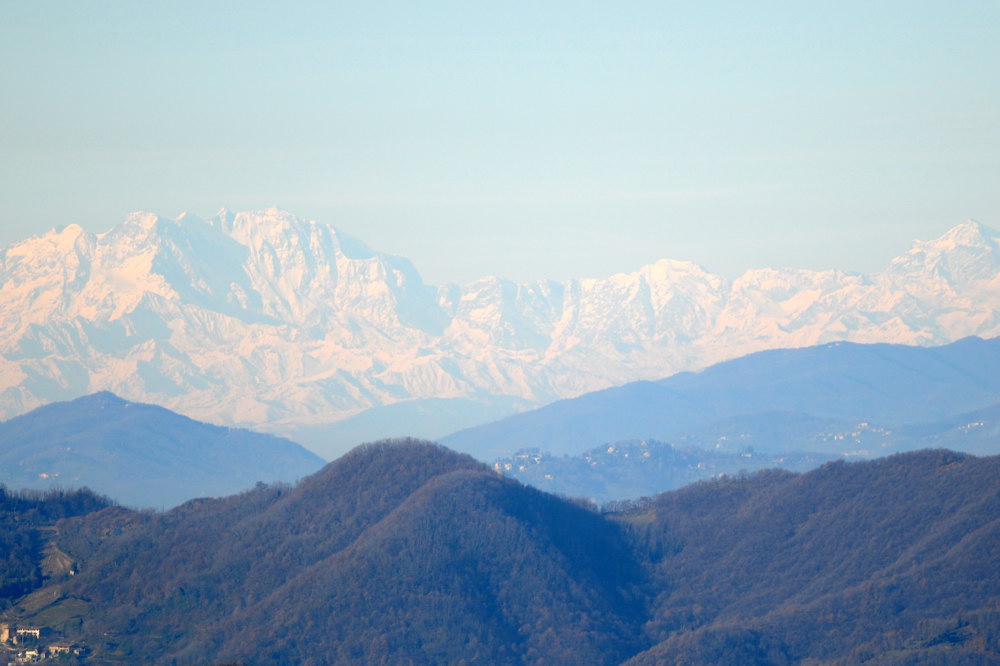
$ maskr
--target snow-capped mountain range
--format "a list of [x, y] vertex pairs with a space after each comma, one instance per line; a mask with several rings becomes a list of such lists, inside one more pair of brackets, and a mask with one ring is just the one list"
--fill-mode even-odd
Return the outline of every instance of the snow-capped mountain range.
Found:
[[374, 407], [420, 398], [484, 399], [503, 395], [538, 404], [637, 379], [655, 379], [763, 349], [806, 346], [837, 340], [933, 345], [972, 335], [1000, 336], [1000, 234], [973, 221], [960, 224], [935, 240], [917, 243], [880, 273], [869, 275], [790, 269], [756, 269], [730, 282], [689, 262], [665, 259], [631, 273], [600, 279], [515, 283], [490, 276], [466, 285], [427, 286], [409, 260], [377, 252], [328, 225], [272, 209], [260, 212], [222, 212], [207, 221], [185, 214], [174, 220], [137, 212], [106, 233], [93, 234], [73, 224], [0, 250], [0, 414], [9, 418], [46, 403], [108, 389], [130, 400], [155, 403], [198, 419], [224, 424], [257, 426], [280, 433], [296, 426], [332, 423]]

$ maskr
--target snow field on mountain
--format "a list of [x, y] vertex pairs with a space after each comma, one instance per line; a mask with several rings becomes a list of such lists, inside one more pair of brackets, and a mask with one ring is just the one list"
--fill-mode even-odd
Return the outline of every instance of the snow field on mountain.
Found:
[[837, 340], [934, 345], [971, 335], [1000, 336], [1000, 246], [997, 232], [974, 222], [964, 222], [934, 241], [918, 241], [880, 273], [869, 275], [796, 269], [756, 268], [729, 282], [689, 262], [665, 259], [631, 273], [596, 278], [518, 284], [491, 276], [466, 285], [426, 286], [410, 261], [377, 252], [328, 225], [274, 209], [260, 212], [222, 212], [207, 221], [187, 214], [173, 220], [137, 212], [107, 233], [93, 234], [73, 225], [0, 249], [0, 416], [11, 417], [48, 402], [108, 389], [131, 400], [155, 403], [211, 423], [271, 427], [332, 423], [375, 407], [428, 398], [481, 399], [504, 396], [539, 404], [638, 379], [656, 379], [760, 350], [813, 345]]

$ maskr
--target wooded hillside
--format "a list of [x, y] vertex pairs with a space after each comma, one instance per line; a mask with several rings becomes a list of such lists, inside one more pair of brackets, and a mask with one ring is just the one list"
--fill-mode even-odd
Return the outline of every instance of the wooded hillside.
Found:
[[607, 514], [585, 503], [559, 499], [500, 476], [470, 458], [429, 443], [408, 440], [363, 446], [295, 486], [263, 486], [234, 497], [193, 501], [166, 513], [135, 513], [115, 507], [59, 522], [58, 546], [79, 561], [79, 574], [45, 588], [57, 607], [76, 608], [78, 624], [67, 622], [67, 637], [91, 648], [90, 663], [400, 663], [607, 664], [628, 663], [785, 664], [817, 660], [832, 663], [990, 663], [1000, 659], [1000, 484], [1000, 457], [980, 458], [943, 451], [924, 451], [859, 464], [833, 463], [806, 474], [771, 472], [701, 483], [643, 502], [619, 503]]

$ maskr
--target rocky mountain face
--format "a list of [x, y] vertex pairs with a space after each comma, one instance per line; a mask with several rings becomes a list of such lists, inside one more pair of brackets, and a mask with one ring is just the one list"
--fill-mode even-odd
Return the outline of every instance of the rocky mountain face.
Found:
[[880, 273], [867, 276], [828, 271], [755, 269], [730, 282], [687, 262], [668, 260], [608, 278], [518, 284], [491, 276], [464, 286], [427, 286], [409, 261], [377, 252], [330, 226], [272, 209], [234, 214], [224, 210], [207, 221], [186, 214], [174, 220], [137, 212], [105, 234], [92, 234], [73, 224], [0, 250], [0, 416], [14, 416], [46, 403], [108, 389], [130, 400], [156, 403], [196, 418], [222, 424], [261, 426], [279, 433], [339, 421], [375, 407], [422, 399], [497, 400], [538, 404], [637, 379], [653, 379], [767, 348], [804, 346], [837, 340], [933, 345], [972, 335], [1000, 336], [1000, 234], [974, 222], [963, 223], [936, 240], [917, 243]]

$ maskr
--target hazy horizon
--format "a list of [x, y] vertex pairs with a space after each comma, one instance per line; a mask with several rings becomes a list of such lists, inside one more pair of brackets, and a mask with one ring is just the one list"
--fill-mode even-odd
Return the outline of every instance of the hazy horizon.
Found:
[[0, 25], [0, 222], [0, 246], [66, 223], [101, 233], [138, 209], [173, 218], [186, 209], [206, 218], [222, 207], [247, 211], [274, 206], [332, 224], [384, 252], [409, 257], [429, 283], [461, 283], [489, 273], [516, 280], [611, 275], [667, 257], [689, 260], [726, 277], [764, 266], [873, 272], [915, 240], [933, 238], [969, 218], [1000, 227], [1000, 96], [995, 63], [1000, 61], [1000, 4], [918, 2], [748, 5], [728, 2], [692, 7], [656, 3], [471, 6], [458, 3], [293, 3], [278, 10], [268, 3], [83, 4], [61, 1], [3, 4]]

